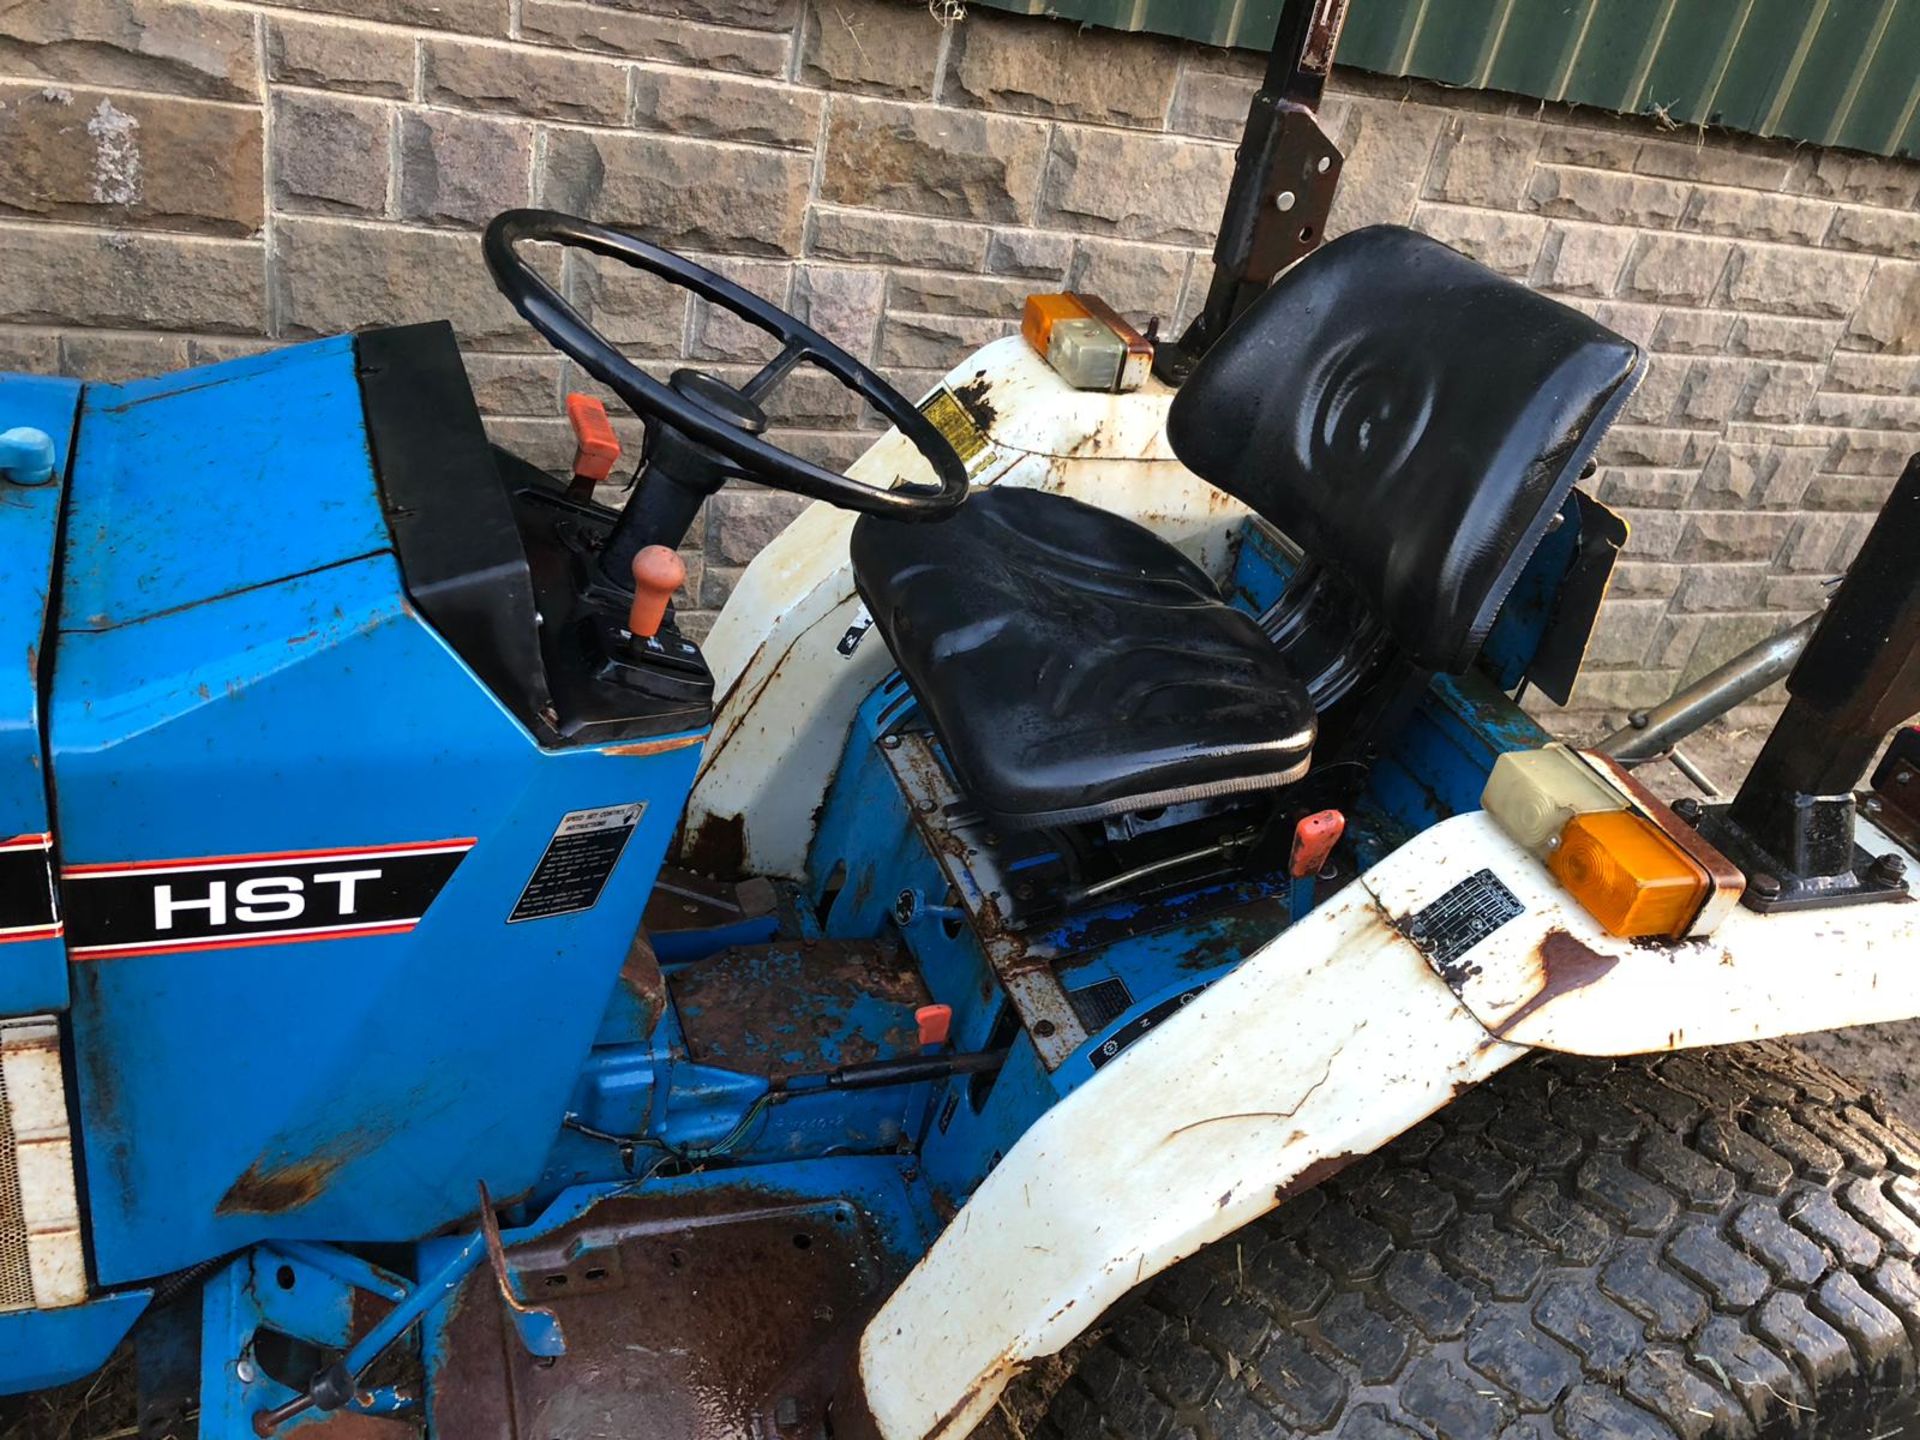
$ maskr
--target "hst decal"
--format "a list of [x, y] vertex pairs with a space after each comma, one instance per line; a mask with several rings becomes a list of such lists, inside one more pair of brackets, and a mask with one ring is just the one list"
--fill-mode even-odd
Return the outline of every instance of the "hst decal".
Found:
[[371, 847], [63, 866], [60, 872], [69, 954], [73, 959], [105, 959], [179, 951], [394, 935], [414, 929], [476, 841], [472, 837]]
[[60, 937], [62, 928], [54, 886], [50, 834], [29, 834], [0, 839], [0, 944]]

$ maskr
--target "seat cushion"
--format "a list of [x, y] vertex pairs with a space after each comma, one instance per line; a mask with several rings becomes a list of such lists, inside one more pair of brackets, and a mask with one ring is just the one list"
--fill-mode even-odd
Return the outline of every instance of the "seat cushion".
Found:
[[1207, 353], [1171, 406], [1167, 434], [1177, 454], [1194, 472], [1245, 502], [1354, 587], [1416, 664], [1457, 674], [1470, 666], [1507, 595], [1642, 371], [1640, 348], [1592, 319], [1413, 231], [1379, 225], [1345, 234], [1285, 272]]
[[997, 486], [977, 492], [946, 522], [916, 526], [865, 516], [854, 526], [851, 547], [855, 580], [883, 638], [940, 738], [962, 790], [1000, 825], [1014, 829], [1060, 824], [1291, 782], [1306, 770], [1316, 729], [1305, 691], [1252, 619], [1223, 603], [1206, 575], [1174, 547], [1128, 519], [1060, 495]]

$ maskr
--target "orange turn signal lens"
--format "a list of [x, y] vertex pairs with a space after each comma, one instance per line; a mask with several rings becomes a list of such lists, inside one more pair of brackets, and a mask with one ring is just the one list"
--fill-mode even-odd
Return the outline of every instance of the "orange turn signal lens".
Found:
[[1684, 937], [1712, 888], [1708, 876], [1677, 845], [1643, 817], [1623, 810], [1578, 815], [1569, 821], [1547, 863], [1554, 876], [1610, 932], [1623, 938]]

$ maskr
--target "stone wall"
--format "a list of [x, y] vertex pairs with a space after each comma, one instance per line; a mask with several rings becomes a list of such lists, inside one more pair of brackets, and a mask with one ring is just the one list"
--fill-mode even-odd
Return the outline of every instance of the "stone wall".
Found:
[[[1181, 321], [1196, 303], [1256, 64], [1249, 56], [983, 11], [943, 26], [921, 0], [309, 0], [272, 6], [222, 0], [32, 0], [0, 9], [0, 367], [108, 378], [152, 373], [353, 326], [449, 316], [461, 332], [480, 399], [499, 438], [554, 466], [571, 452], [560, 399], [583, 383], [496, 299], [480, 263], [474, 229], [498, 208], [536, 201], [629, 226], [706, 260], [803, 316], [916, 391], [972, 347], [1010, 330], [1026, 293], [1064, 285], [1095, 290], [1135, 317]], [[1635, 534], [1578, 703], [1611, 711], [1647, 702], [1814, 603], [1822, 580], [1845, 564], [1920, 430], [1920, 165], [1687, 133], [1520, 100], [1340, 74], [1327, 107], [1328, 126], [1350, 156], [1333, 228], [1407, 221], [1597, 315], [1655, 351], [1650, 377], [1605, 451], [1598, 493], [1632, 518]], [[636, 356], [666, 370], [683, 358], [742, 375], [757, 347], [736, 322], [570, 258], [560, 275], [574, 299]], [[744, 487], [716, 498], [689, 548], [694, 623], [723, 603], [743, 564], [798, 508], [791, 499]], [[779, 438], [806, 454], [841, 465], [868, 444], [871, 418], [820, 380], [790, 385]]]

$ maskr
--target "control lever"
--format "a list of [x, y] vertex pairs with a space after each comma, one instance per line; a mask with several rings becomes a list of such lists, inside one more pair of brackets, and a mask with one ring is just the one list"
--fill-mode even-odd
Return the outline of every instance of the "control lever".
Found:
[[651, 639], [657, 635], [669, 603], [686, 579], [686, 565], [677, 552], [663, 545], [650, 545], [636, 552], [631, 565], [634, 593], [630, 606], [626, 630], [637, 639]]

